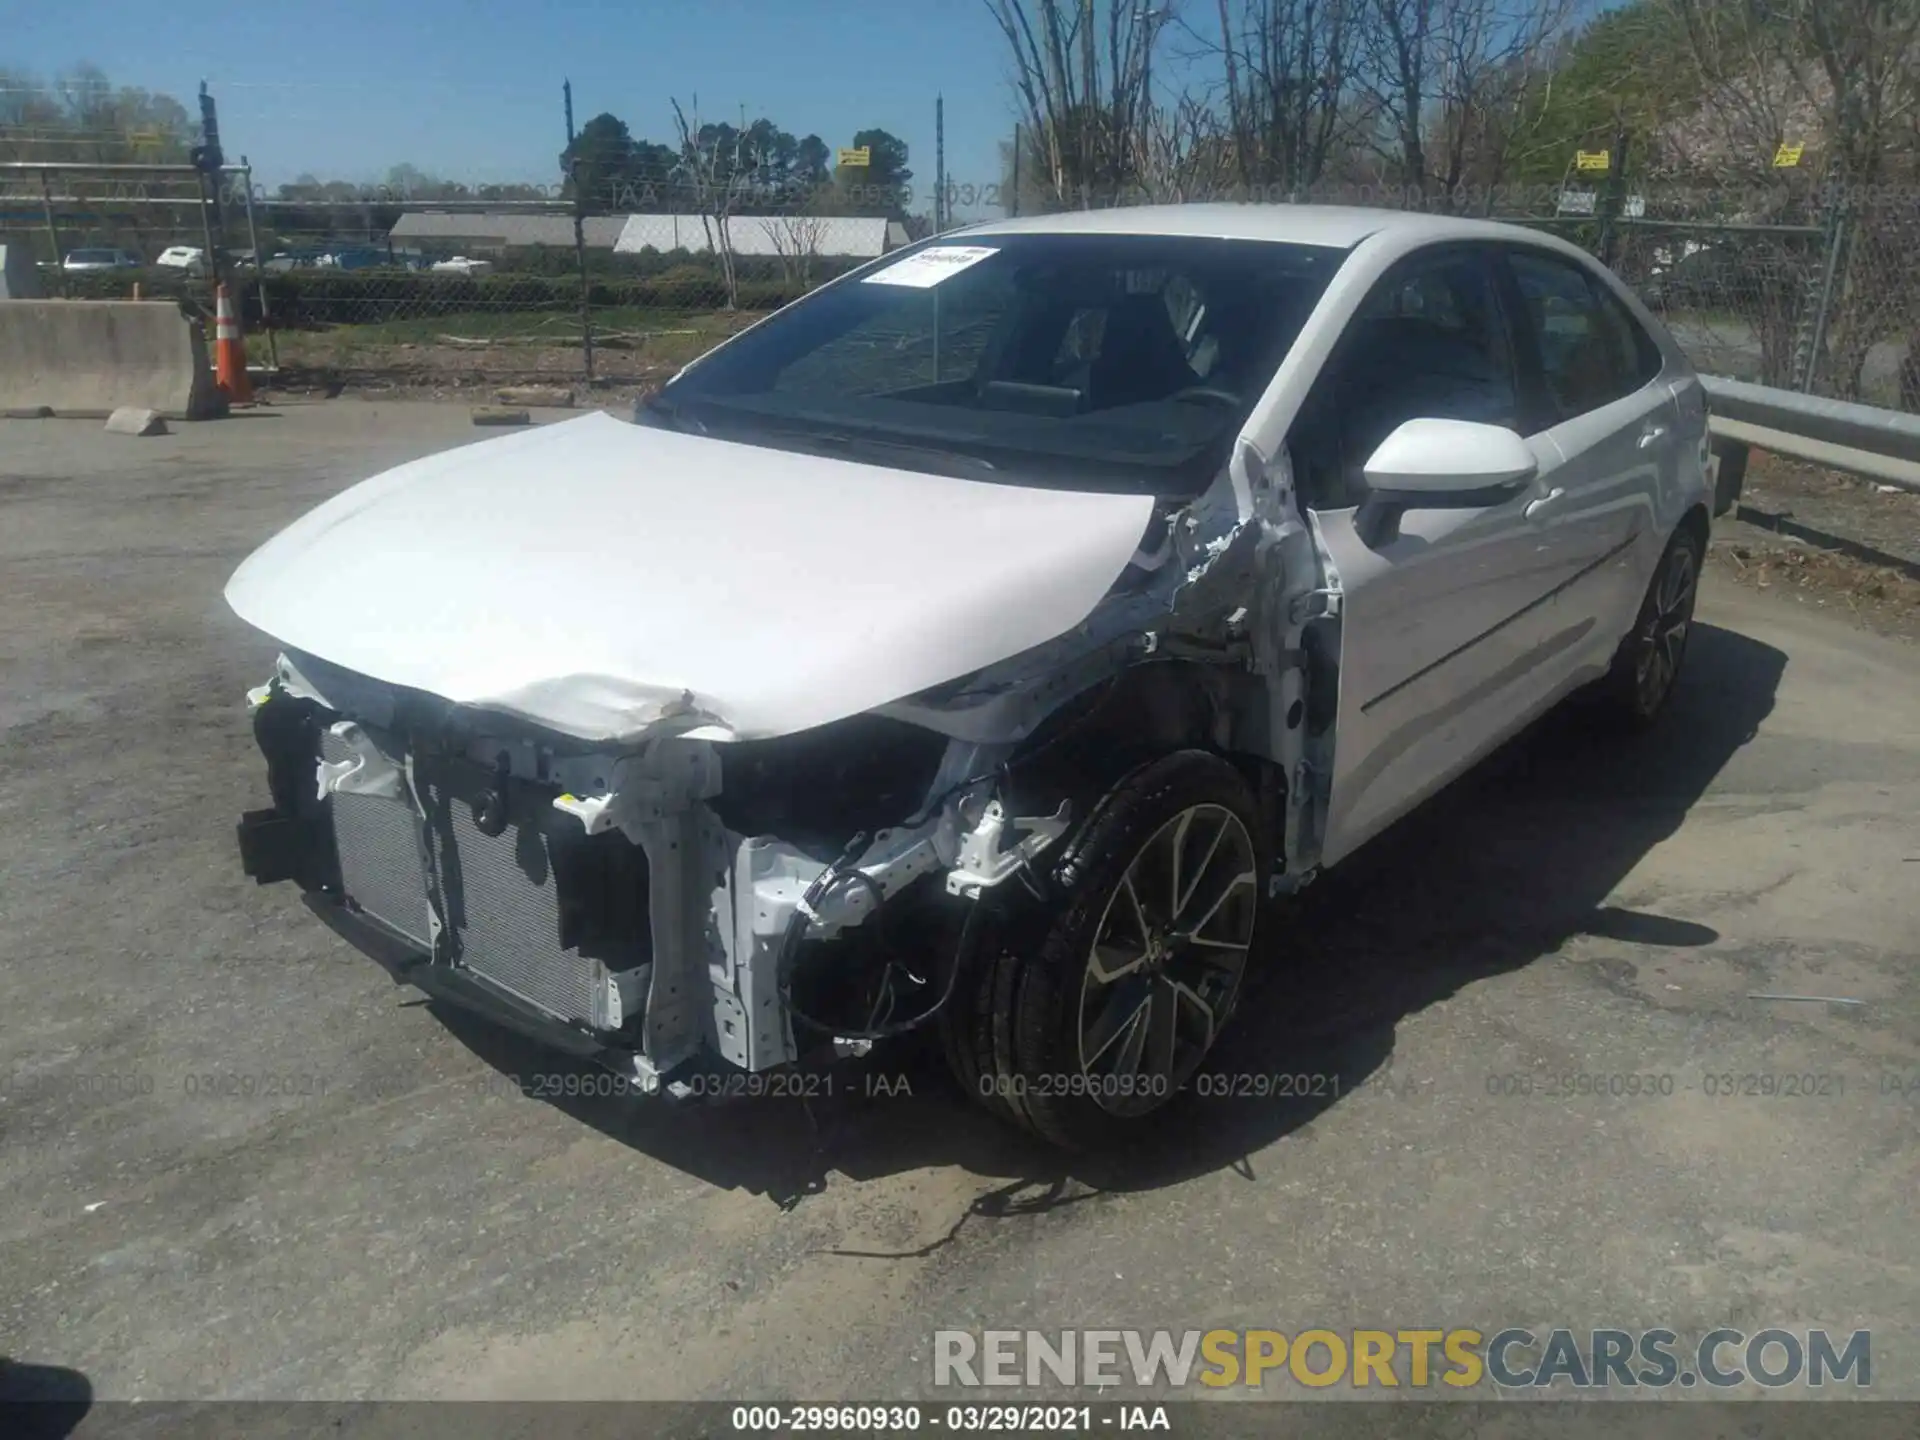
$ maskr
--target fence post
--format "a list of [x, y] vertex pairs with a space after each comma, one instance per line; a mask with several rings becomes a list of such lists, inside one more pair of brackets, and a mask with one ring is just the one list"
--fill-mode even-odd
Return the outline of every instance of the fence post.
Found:
[[572, 152], [576, 140], [570, 79], [563, 83], [563, 92], [568, 150], [568, 176], [573, 195], [573, 229], [580, 288], [580, 316], [584, 379], [590, 387], [595, 381], [593, 338], [590, 310], [590, 288], [584, 242], [584, 214], [585, 200], [579, 181], [578, 157]]
[[48, 173], [43, 169], [40, 173], [44, 217], [52, 253], [53, 272], [57, 277], [62, 298], [70, 298], [69, 278], [60, 249], [60, 244]]
[[1619, 215], [1623, 212], [1626, 187], [1626, 168], [1629, 144], [1628, 133], [1623, 123], [1616, 128], [1607, 181], [1600, 204], [1599, 230], [1596, 247], [1598, 258], [1611, 269], [1616, 259]]
[[261, 309], [261, 323], [267, 339], [269, 362], [274, 371], [278, 371], [277, 340], [271, 322], [268, 294], [264, 279], [265, 272], [253, 200], [250, 160], [243, 154], [241, 175], [245, 197], [245, 211]]
[[1846, 186], [1836, 186], [1828, 208], [1825, 262], [1805, 352], [1800, 358], [1799, 391], [1812, 394], [1820, 368], [1846, 238], [1848, 214]]
[[215, 245], [211, 203], [209, 192], [218, 185], [218, 172], [209, 172], [202, 170], [199, 175], [199, 204], [203, 230], [204, 253], [206, 260], [206, 275], [209, 286], [208, 314], [217, 314], [219, 289], [221, 276], [217, 250]]

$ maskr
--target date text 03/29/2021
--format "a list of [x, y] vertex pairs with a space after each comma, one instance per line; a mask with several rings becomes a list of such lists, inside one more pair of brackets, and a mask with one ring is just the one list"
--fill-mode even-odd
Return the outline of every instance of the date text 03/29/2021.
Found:
[[1044, 1433], [1081, 1434], [1103, 1431], [1169, 1431], [1173, 1428], [1164, 1405], [1110, 1402], [1101, 1404], [971, 1404], [940, 1406], [909, 1404], [791, 1404], [743, 1405], [731, 1407], [730, 1428], [735, 1433], [769, 1433], [870, 1434], [942, 1431], [955, 1433], [1022, 1434]]

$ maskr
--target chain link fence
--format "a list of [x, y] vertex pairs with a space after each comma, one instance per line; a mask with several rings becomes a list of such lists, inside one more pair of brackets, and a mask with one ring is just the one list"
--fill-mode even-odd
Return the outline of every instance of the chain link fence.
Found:
[[[456, 390], [531, 379], [645, 390], [736, 330], [841, 273], [929, 231], [931, 223], [906, 213], [907, 194], [848, 195], [848, 188], [703, 196], [704, 210], [577, 215], [568, 198], [445, 201], [380, 191], [291, 196], [257, 189], [243, 166], [206, 190], [185, 166], [168, 175], [17, 169], [0, 178], [0, 242], [23, 245], [41, 265], [48, 294], [172, 298], [210, 315], [214, 279], [226, 278], [243, 313], [253, 362], [275, 364], [286, 380]], [[1596, 187], [1524, 186], [1440, 197], [1386, 185], [1325, 185], [1285, 195], [1237, 185], [1171, 195], [1089, 196], [1095, 206], [1167, 201], [1305, 202], [1439, 210], [1509, 220], [1560, 234], [1598, 254], [1635, 287], [1704, 371], [1920, 413], [1920, 188], [1846, 191], [1808, 178], [1736, 189], [1617, 180]], [[1021, 208], [1011, 187], [950, 185], [936, 208], [964, 222]]]

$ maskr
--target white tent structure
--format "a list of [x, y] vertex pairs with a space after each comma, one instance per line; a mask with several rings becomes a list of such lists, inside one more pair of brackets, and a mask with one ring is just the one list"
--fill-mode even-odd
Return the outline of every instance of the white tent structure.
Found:
[[[727, 235], [732, 253], [742, 256], [812, 256], [826, 258], [874, 258], [908, 242], [904, 225], [883, 217], [783, 216], [727, 216]], [[628, 216], [613, 249], [618, 253], [637, 253], [645, 250], [707, 252], [714, 250], [720, 219], [694, 214], [633, 214]]]

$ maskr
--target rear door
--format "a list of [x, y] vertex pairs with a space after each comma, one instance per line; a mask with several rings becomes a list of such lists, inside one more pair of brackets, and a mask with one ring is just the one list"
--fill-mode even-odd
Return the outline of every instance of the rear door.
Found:
[[1558, 252], [1514, 244], [1503, 252], [1510, 309], [1521, 319], [1517, 338], [1524, 373], [1537, 378], [1527, 397], [1529, 427], [1549, 438], [1563, 458], [1536, 512], [1551, 523], [1567, 563], [1555, 604], [1564, 624], [1584, 631], [1574, 658], [1586, 669], [1603, 662], [1632, 623], [1661, 546], [1654, 506], [1663, 487], [1676, 486], [1688, 429], [1673, 388], [1662, 379], [1663, 358], [1658, 346], [1592, 265]]
[[[1296, 486], [1342, 593], [1338, 646], [1337, 731], [1322, 860], [1330, 864], [1438, 788], [1518, 724], [1556, 653], [1548, 602], [1578, 563], [1537, 501], [1549, 493], [1560, 463], [1553, 439], [1529, 431], [1530, 387], [1520, 366], [1496, 247], [1479, 242], [1423, 249], [1399, 263], [1370, 292], [1318, 376], [1288, 436]], [[1386, 538], [1364, 539], [1354, 520], [1366, 490], [1363, 467], [1377, 445], [1407, 419], [1464, 419], [1505, 426], [1524, 433], [1541, 471], [1537, 481], [1498, 503], [1475, 509], [1410, 509]]]

